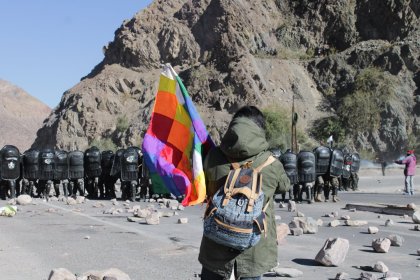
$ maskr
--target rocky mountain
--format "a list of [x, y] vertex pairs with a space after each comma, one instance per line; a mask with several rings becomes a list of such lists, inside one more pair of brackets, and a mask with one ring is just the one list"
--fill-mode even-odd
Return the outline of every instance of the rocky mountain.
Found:
[[4, 80], [0, 80], [0, 148], [7, 144], [16, 145], [22, 153], [29, 148], [35, 139], [37, 130], [42, 126], [43, 121], [47, 118], [51, 111], [49, 107], [37, 99], [31, 96], [22, 89]]
[[[114, 40], [104, 47], [105, 58], [78, 84], [64, 94], [60, 103], [39, 131], [33, 146], [53, 145], [62, 148], [76, 148], [83, 149], [92, 144], [107, 145], [111, 142], [117, 146], [139, 145], [147, 127], [162, 63], [171, 63], [184, 81], [214, 140], [218, 142], [234, 112], [243, 105], [250, 104], [265, 108], [290, 110], [293, 96], [301, 130], [318, 139], [312, 129], [323, 120], [328, 124], [337, 119], [337, 127], [331, 126], [321, 127], [328, 133], [337, 134], [347, 145], [377, 153], [386, 153], [390, 157], [398, 154], [416, 141], [415, 136], [419, 132], [420, 36], [419, 26], [420, 0], [356, 0], [342, 1], [320, 0], [262, 0], [257, 2], [246, 0], [156, 0], [146, 9], [142, 10], [116, 30]], [[366, 69], [375, 69], [388, 77], [379, 81], [392, 80], [392, 100], [380, 103], [378, 126], [365, 129], [345, 127], [351, 122], [343, 113], [354, 95], [365, 92], [360, 82]], [[380, 94], [373, 101], [379, 102]]]

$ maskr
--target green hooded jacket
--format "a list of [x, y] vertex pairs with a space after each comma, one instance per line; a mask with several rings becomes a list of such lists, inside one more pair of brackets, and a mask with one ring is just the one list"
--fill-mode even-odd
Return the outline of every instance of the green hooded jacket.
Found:
[[[263, 190], [265, 197], [265, 204], [269, 203], [266, 215], [268, 228], [266, 238], [263, 234], [260, 241], [253, 247], [241, 252], [219, 244], [203, 236], [200, 249], [199, 258], [200, 263], [207, 269], [228, 279], [236, 261], [236, 277], [255, 277], [260, 276], [277, 265], [277, 248], [276, 225], [274, 215], [274, 195], [276, 191], [281, 192], [286, 192], [291, 185], [280, 161], [277, 160], [262, 170]], [[230, 162], [235, 162], [244, 163], [247, 161], [253, 161], [252, 167], [257, 167], [264, 163], [271, 154], [271, 152], [267, 151], [268, 147], [264, 130], [247, 117], [239, 117], [233, 119], [226, 133], [223, 138], [220, 146], [211, 150], [204, 160], [204, 170], [206, 178], [207, 195], [211, 197], [218, 189], [224, 185], [226, 177], [230, 170], [231, 166]]]

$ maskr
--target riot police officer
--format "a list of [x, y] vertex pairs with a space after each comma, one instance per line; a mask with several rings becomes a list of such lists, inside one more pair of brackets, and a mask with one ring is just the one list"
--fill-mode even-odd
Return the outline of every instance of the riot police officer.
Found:
[[102, 170], [101, 175], [99, 181], [99, 187], [101, 198], [116, 198], [115, 191], [115, 186], [116, 180], [117, 180], [115, 176], [111, 176], [111, 170], [114, 157], [114, 155], [113, 151], [109, 150], [101, 152], [101, 168]]
[[[293, 200], [294, 196], [294, 190], [295, 186], [298, 182], [297, 160], [297, 157], [289, 148], [285, 153], [280, 156], [280, 161], [283, 165], [285, 171], [290, 181], [291, 185], [288, 192], [289, 196], [289, 200]], [[285, 199], [286, 193], [282, 194], [282, 199], [285, 203]]]
[[5, 200], [8, 193], [11, 198], [16, 198], [16, 185], [17, 185], [16, 181], [20, 176], [20, 153], [17, 147], [10, 145], [5, 145], [0, 151], [0, 180], [1, 178], [0, 187], [0, 197]]
[[138, 150], [134, 147], [128, 147], [124, 152], [121, 158], [121, 176], [120, 178], [121, 182], [122, 200], [128, 199], [135, 202], [136, 197], [138, 184], [139, 164], [139, 155]]
[[303, 192], [305, 192], [308, 203], [313, 203], [313, 196], [312, 187], [316, 177], [315, 164], [315, 156], [313, 152], [307, 151], [300, 151], [297, 156], [298, 181], [299, 182], [296, 187], [295, 194], [295, 198], [297, 197], [298, 202], [303, 202]]
[[325, 201], [329, 201], [329, 195], [331, 190], [332, 200], [334, 202], [340, 201], [339, 200], [337, 195], [337, 191], [339, 186], [339, 177], [342, 176], [344, 161], [344, 157], [343, 152], [339, 149], [335, 149], [332, 151], [331, 158], [329, 172], [325, 177], [324, 182], [324, 191]]
[[350, 170], [351, 171], [350, 180], [351, 181], [350, 186], [354, 192], [355, 191], [358, 190], [358, 185], [359, 179], [358, 172], [360, 168], [360, 157], [358, 153], [357, 152], [353, 152], [355, 153], [352, 153], [352, 162]]
[[89, 198], [98, 198], [99, 180], [102, 171], [101, 164], [101, 152], [95, 145], [85, 151], [84, 158], [84, 167], [85, 175], [86, 179], [85, 180], [86, 186], [88, 193]]
[[55, 158], [54, 179], [54, 187], [56, 191], [56, 194], [59, 195], [59, 190], [60, 184], [62, 185], [64, 196], [67, 197], [71, 195], [71, 191], [69, 187], [69, 171], [68, 154], [66, 151], [60, 150], [56, 150], [55, 153]]
[[35, 188], [37, 188], [37, 181], [39, 177], [39, 151], [36, 149], [30, 149], [25, 151], [22, 157], [23, 174], [22, 193], [27, 195], [34, 196]]
[[[54, 150], [49, 148], [45, 148], [40, 151], [38, 160], [39, 164], [39, 184], [38, 195], [47, 199], [49, 196], [51, 189], [53, 185], [54, 176], [55, 162], [55, 154]], [[54, 189], [57, 196], [59, 195], [59, 189]]]
[[315, 163], [316, 179], [314, 189], [314, 196], [315, 196], [314, 200], [317, 202], [321, 202], [322, 200], [321, 196], [324, 190], [324, 179], [327, 180], [327, 175], [329, 172], [330, 163], [331, 155], [331, 149], [328, 147], [324, 146], [320, 146], [316, 148], [313, 150], [315, 157]]
[[72, 195], [76, 195], [78, 190], [81, 196], [84, 196], [85, 192], [84, 191], [84, 154], [82, 151], [76, 150], [69, 153], [68, 152], [69, 172], [69, 178], [70, 182], [69, 184]]

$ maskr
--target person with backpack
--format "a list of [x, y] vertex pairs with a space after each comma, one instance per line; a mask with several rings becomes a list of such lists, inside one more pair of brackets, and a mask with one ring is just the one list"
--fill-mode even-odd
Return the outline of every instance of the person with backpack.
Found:
[[416, 167], [416, 157], [414, 154], [414, 150], [408, 150], [405, 158], [401, 160], [396, 160], [395, 163], [400, 164], [405, 164], [404, 172], [405, 178], [405, 187], [404, 194], [410, 195], [414, 195], [414, 190], [413, 181], [415, 173]]
[[276, 191], [283, 193], [288, 191], [290, 182], [280, 161], [274, 158], [269, 150], [269, 146], [265, 136], [265, 118], [259, 109], [254, 106], [245, 106], [236, 112], [219, 146], [209, 151], [204, 161], [204, 170], [206, 181], [208, 202], [204, 220], [203, 236], [198, 259], [202, 265], [201, 279], [208, 280], [218, 280], [229, 279], [234, 274], [235, 279], [261, 279], [262, 275], [277, 265], [277, 248], [276, 225], [274, 215], [274, 195]]

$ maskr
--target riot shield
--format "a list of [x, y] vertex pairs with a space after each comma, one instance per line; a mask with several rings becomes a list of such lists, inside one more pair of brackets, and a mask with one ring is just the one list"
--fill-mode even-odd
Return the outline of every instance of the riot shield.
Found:
[[350, 154], [346, 154], [344, 155], [344, 159], [343, 170], [342, 177], [346, 179], [350, 178], [351, 172], [352, 159], [352, 155]]
[[358, 153], [354, 153], [353, 152], [352, 157], [351, 172], [357, 173], [359, 171], [360, 167], [360, 157]]
[[291, 184], [295, 184], [298, 183], [297, 161], [297, 158], [295, 154], [291, 152], [287, 152], [283, 154], [282, 154], [280, 158], [280, 161], [283, 165], [285, 171], [289, 179]]
[[273, 148], [269, 150], [271, 151], [271, 152], [275, 158], [279, 159], [281, 157], [282, 153], [280, 149], [278, 148]]
[[72, 151], [68, 154], [69, 170], [69, 179], [83, 179], [84, 177], [84, 153], [81, 151]]
[[54, 150], [50, 149], [47, 148], [40, 151], [39, 156], [39, 179], [42, 180], [53, 180], [54, 178], [55, 158], [55, 154]]
[[319, 175], [324, 175], [328, 173], [329, 169], [331, 153], [331, 150], [327, 147], [323, 146], [319, 146], [321, 147], [317, 147], [314, 151], [315, 159], [315, 164], [316, 174]]
[[334, 177], [338, 177], [342, 175], [344, 162], [344, 157], [343, 153], [340, 149], [336, 149], [332, 151], [332, 152], [330, 164], [330, 175]]
[[314, 182], [316, 178], [315, 163], [315, 154], [309, 151], [300, 151], [297, 157], [298, 180], [299, 183], [307, 183]]
[[12, 145], [5, 145], [0, 151], [0, 178], [3, 180], [17, 180], [20, 176], [20, 153], [17, 147], [16, 147]]
[[102, 170], [101, 177], [105, 177], [110, 176], [113, 160], [113, 155], [114, 155], [113, 151], [109, 150], [105, 151], [104, 150], [101, 154], [101, 168]]
[[123, 182], [125, 181], [129, 182], [138, 180], [138, 174], [139, 158], [138, 149], [137, 151], [134, 147], [130, 147], [125, 150], [121, 159], [121, 179]]
[[117, 150], [114, 156], [113, 163], [111, 169], [111, 176], [118, 176], [118, 178], [121, 171], [121, 160], [123, 156], [124, 150], [125, 149], [121, 149]]
[[99, 149], [97, 147], [93, 146], [85, 151], [84, 160], [84, 165], [85, 175], [90, 178], [100, 177], [102, 171], [101, 164], [101, 153]]
[[57, 180], [61, 180], [68, 179], [69, 177], [69, 169], [68, 158], [68, 154], [66, 151], [58, 150], [55, 153], [55, 162], [54, 179]]
[[25, 151], [22, 157], [23, 165], [23, 172], [24, 178], [28, 179], [29, 180], [37, 180], [39, 176], [39, 161], [38, 163], [39, 155], [39, 151], [35, 149], [31, 149], [26, 151]]

